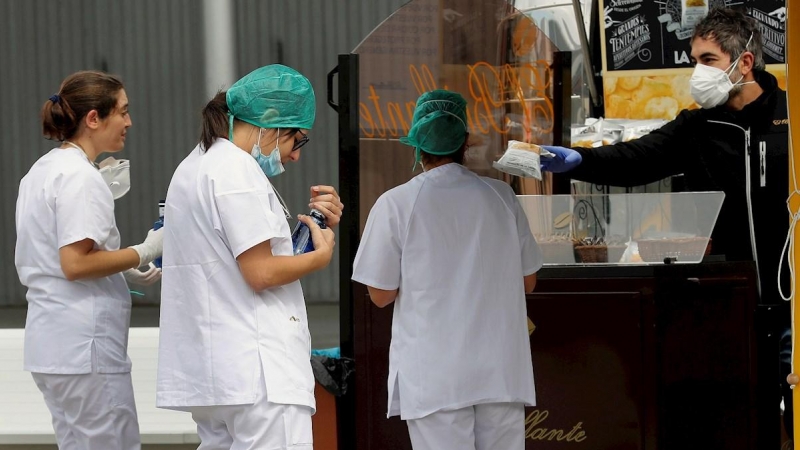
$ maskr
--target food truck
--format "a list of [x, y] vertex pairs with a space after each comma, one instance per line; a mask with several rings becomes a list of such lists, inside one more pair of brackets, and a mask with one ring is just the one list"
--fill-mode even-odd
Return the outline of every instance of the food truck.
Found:
[[743, 7], [762, 27], [767, 68], [786, 90], [786, 9], [783, 1], [679, 0], [511, 1], [501, 0], [412, 0], [387, 18], [349, 54], [340, 55], [338, 66], [329, 74], [328, 102], [339, 114], [340, 192], [348, 210], [340, 226], [342, 355], [356, 359], [354, 389], [338, 401], [340, 447], [389, 450], [411, 449], [406, 426], [397, 417], [386, 419], [388, 360], [392, 310], [373, 307], [364, 286], [350, 281], [353, 260], [370, 208], [382, 193], [413, 178], [414, 154], [397, 140], [408, 133], [417, 96], [429, 90], [448, 88], [467, 98], [470, 147], [465, 165], [478, 174], [505, 180], [515, 189], [546, 261], [534, 293], [527, 296], [530, 341], [538, 404], [526, 411], [526, 447], [532, 449], [662, 449], [689, 448], [759, 449], [778, 448], [787, 440], [782, 428], [779, 359], [779, 326], [789, 313], [788, 305], [760, 301], [757, 270], [753, 261], [732, 261], [712, 252], [711, 234], [726, 196], [722, 191], [687, 192], [678, 176], [645, 186], [617, 188], [572, 181], [568, 177], [546, 174], [541, 179], [514, 177], [494, 168], [511, 140], [542, 145], [595, 146], [639, 138], [689, 108], [697, 108], [687, 88], [692, 71], [689, 43], [693, 25], [714, 6]]

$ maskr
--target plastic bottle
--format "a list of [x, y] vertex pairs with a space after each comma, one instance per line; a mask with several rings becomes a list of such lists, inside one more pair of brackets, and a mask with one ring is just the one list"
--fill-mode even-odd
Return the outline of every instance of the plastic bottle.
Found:
[[[153, 230], [157, 230], [165, 225], [164, 224], [165, 200], [161, 200], [158, 205], [158, 209], [159, 219], [154, 223]], [[153, 261], [153, 266], [160, 268], [162, 267], [162, 257], [159, 257]]]
[[[298, 222], [292, 234], [293, 251], [294, 255], [298, 255], [310, 252], [314, 250], [313, 241], [311, 237], [309, 226], [302, 222]], [[312, 219], [320, 228], [324, 229], [326, 228], [325, 217], [320, 211], [312, 209], [309, 214]]]

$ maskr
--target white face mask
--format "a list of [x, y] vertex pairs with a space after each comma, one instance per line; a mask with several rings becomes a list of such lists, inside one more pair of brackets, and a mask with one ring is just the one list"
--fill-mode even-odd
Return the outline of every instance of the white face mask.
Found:
[[260, 145], [260, 139], [263, 129], [259, 129], [259, 136], [251, 151], [251, 156], [254, 157], [264, 173], [268, 177], [273, 177], [281, 174], [286, 170], [281, 162], [281, 156], [279, 147], [280, 129], [278, 129], [278, 136], [276, 139], [276, 145], [272, 152], [268, 156], [263, 154]]
[[98, 164], [99, 171], [101, 175], [111, 191], [114, 200], [119, 199], [129, 192], [131, 186], [130, 177], [130, 162], [127, 160], [117, 160], [113, 157], [109, 157]]
[[[754, 81], [741, 83], [743, 76], [739, 78], [736, 83], [733, 83], [730, 77], [733, 73], [742, 55], [739, 56], [726, 71], [717, 68], [701, 64], [697, 64], [690, 80], [690, 91], [693, 98], [698, 105], [705, 109], [709, 109], [724, 104], [729, 98], [731, 92], [735, 87], [747, 84], [755, 83]], [[746, 49], [752, 39], [752, 35], [745, 47]]]

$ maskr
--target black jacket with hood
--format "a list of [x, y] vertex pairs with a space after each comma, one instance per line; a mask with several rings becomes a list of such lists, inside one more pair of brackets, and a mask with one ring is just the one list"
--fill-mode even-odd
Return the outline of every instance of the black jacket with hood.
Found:
[[[762, 302], [772, 304], [781, 303], [778, 291], [778, 266], [790, 223], [786, 200], [789, 193], [787, 94], [778, 87], [776, 78], [765, 71], [755, 71], [755, 78], [764, 93], [740, 111], [731, 111], [723, 105], [712, 109], [684, 110], [672, 121], [638, 140], [595, 148], [574, 148], [583, 156], [582, 164], [566, 174], [572, 178], [597, 184], [628, 187], [654, 182], [669, 176], [683, 174], [686, 191], [724, 191], [726, 196], [712, 235], [712, 253], [725, 255], [728, 260], [755, 260], [758, 267]], [[789, 292], [788, 269], [785, 258], [782, 282], [785, 294]]]

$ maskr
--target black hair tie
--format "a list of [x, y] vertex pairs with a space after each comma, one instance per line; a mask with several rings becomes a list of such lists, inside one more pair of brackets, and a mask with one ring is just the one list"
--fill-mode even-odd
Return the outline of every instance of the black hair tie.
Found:
[[61, 98], [60, 97], [58, 94], [54, 94], [48, 99], [52, 102], [55, 103], [59, 103]]

